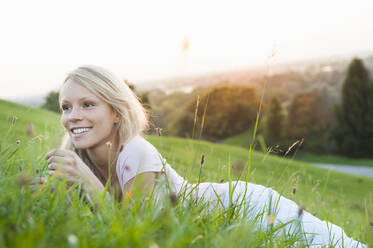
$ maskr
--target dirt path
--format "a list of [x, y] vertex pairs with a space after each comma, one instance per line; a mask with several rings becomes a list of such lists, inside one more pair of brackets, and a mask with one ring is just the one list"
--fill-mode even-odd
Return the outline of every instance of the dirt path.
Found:
[[373, 167], [363, 166], [358, 166], [344, 165], [328, 164], [316, 163], [312, 163], [312, 165], [322, 168], [329, 169], [337, 171], [344, 173], [351, 174], [368, 177], [373, 177]]

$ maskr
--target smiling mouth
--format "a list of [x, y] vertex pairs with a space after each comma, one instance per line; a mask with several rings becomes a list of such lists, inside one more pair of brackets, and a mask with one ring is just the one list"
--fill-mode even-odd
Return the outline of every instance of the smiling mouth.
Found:
[[86, 128], [75, 128], [71, 129], [71, 132], [74, 137], [78, 137], [84, 135], [89, 132], [92, 128], [88, 128], [84, 127]]

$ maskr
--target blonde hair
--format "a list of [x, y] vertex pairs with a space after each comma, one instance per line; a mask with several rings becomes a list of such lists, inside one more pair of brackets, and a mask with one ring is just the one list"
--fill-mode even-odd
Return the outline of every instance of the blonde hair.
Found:
[[143, 132], [148, 126], [148, 120], [146, 111], [140, 102], [138, 98], [128, 86], [127, 84], [120, 80], [112, 73], [100, 67], [91, 65], [79, 67], [68, 74], [63, 84], [70, 79], [71, 79], [85, 87], [107, 103], [121, 116], [120, 121], [118, 124], [118, 133], [120, 140], [127, 141], [133, 137]]
[[[145, 109], [140, 102], [138, 98], [126, 83], [117, 78], [114, 74], [100, 67], [89, 65], [77, 68], [69, 73], [63, 83], [63, 85], [70, 79], [86, 88], [110, 105], [120, 117], [120, 122], [116, 125], [120, 143], [126, 143], [135, 136], [141, 134], [148, 128], [148, 117]], [[65, 138], [62, 143], [63, 148], [67, 148], [71, 143], [70, 138]], [[78, 151], [78, 155], [86, 160], [85, 156], [83, 151]]]

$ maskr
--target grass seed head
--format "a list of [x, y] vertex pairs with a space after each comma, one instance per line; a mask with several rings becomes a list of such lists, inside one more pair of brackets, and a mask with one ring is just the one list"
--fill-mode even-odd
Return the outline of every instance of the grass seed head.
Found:
[[157, 127], [156, 129], [155, 127], [155, 130], [158, 136], [161, 136], [162, 134], [162, 128]]
[[12, 125], [15, 125], [17, 118], [16, 116], [13, 116], [12, 121]]
[[30, 175], [24, 174], [20, 174], [17, 179], [17, 184], [22, 187], [22, 186], [29, 185], [31, 183], [31, 179]]
[[176, 196], [175, 192], [171, 192], [169, 195], [169, 199], [170, 199], [172, 205], [175, 206], [176, 206], [178, 199], [177, 198], [177, 194]]
[[300, 206], [299, 205], [298, 212], [298, 217], [299, 217], [303, 214], [304, 208]]
[[204, 163], [205, 159], [205, 155], [202, 155], [200, 163], [201, 167]]
[[33, 136], [34, 134], [34, 126], [31, 122], [29, 123], [28, 123], [26, 131], [26, 134], [29, 136]]

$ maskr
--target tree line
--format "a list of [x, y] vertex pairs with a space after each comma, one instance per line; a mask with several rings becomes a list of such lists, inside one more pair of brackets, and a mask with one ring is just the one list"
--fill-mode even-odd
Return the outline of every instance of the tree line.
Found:
[[[298, 93], [286, 102], [282, 101], [284, 92], [277, 92], [269, 89], [263, 102], [254, 87], [245, 85], [221, 84], [210, 87], [200, 87], [190, 93], [176, 92], [168, 95], [159, 90], [141, 93], [137, 92], [134, 86], [126, 82], [137, 94], [149, 111], [153, 128], [160, 127], [164, 129], [166, 134], [188, 137], [200, 138], [214, 141], [218, 141], [254, 128], [259, 107], [262, 106], [259, 118], [260, 123], [258, 131], [262, 136], [269, 147], [279, 147], [284, 150], [297, 140], [304, 140], [301, 150], [313, 152], [338, 153], [354, 157], [371, 157], [373, 153], [373, 82], [362, 60], [357, 58], [351, 61], [341, 89], [341, 98], [337, 105], [334, 96], [330, 96], [330, 91], [322, 88]], [[50, 92], [41, 108], [59, 112], [58, 99], [58, 92]], [[268, 93], [273, 97], [268, 99]]]
[[287, 140], [304, 139], [305, 150], [314, 152], [335, 153], [339, 153], [346, 156], [355, 157], [373, 157], [373, 82], [369, 75], [369, 73], [361, 59], [356, 58], [349, 64], [347, 75], [343, 83], [340, 104], [336, 105], [330, 105], [327, 100], [327, 96], [323, 95], [323, 92], [317, 91], [299, 94], [295, 96], [289, 108], [286, 119], [280, 102], [274, 97], [271, 102], [266, 124], [266, 136], [271, 145], [280, 144]]

